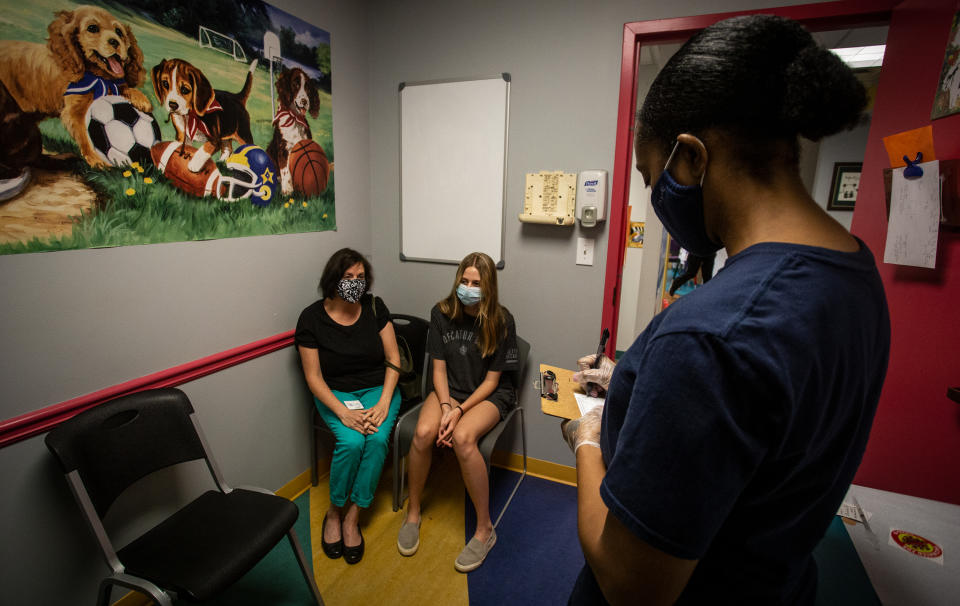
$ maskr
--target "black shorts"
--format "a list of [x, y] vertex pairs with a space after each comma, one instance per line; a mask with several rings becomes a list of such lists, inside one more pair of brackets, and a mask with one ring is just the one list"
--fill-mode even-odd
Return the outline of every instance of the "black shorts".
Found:
[[[502, 421], [510, 411], [517, 406], [516, 390], [511, 387], [507, 387], [499, 386], [486, 400], [494, 404], [499, 412]], [[450, 396], [461, 403], [467, 399], [471, 394], [451, 390]]]

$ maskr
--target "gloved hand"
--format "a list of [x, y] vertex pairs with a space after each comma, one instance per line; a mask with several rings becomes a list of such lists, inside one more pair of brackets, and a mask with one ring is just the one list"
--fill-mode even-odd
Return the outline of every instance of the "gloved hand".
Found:
[[577, 419], [564, 421], [561, 425], [561, 429], [564, 437], [569, 446], [574, 453], [582, 446], [587, 445], [591, 445], [600, 448], [599, 443], [603, 406], [597, 406], [589, 411], [584, 415]]
[[572, 379], [580, 384], [586, 394], [595, 397], [602, 395], [608, 389], [613, 370], [617, 364], [604, 355], [603, 355], [597, 368], [591, 368], [597, 355], [592, 353], [577, 360], [578, 371], [572, 375]]

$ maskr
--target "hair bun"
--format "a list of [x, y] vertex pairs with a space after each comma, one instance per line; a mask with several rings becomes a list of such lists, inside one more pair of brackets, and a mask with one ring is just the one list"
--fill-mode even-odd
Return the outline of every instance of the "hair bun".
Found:
[[855, 126], [866, 104], [866, 94], [863, 86], [848, 66], [834, 53], [815, 45], [811, 45], [801, 49], [784, 71], [784, 97], [780, 116], [784, 126], [809, 139], [815, 141]]

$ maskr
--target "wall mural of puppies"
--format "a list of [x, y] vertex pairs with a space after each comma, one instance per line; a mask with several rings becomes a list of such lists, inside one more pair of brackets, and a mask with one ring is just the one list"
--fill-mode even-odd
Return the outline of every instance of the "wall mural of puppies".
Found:
[[10, 0], [0, 25], [0, 255], [329, 230], [336, 229], [330, 33], [260, 0], [167, 0], [163, 2], [136, 2], [129, 0]]
[[193, 157], [188, 166], [192, 172], [199, 172], [205, 163], [215, 152], [219, 151], [221, 161], [226, 161], [232, 150], [231, 140], [242, 144], [254, 144], [250, 128], [250, 117], [245, 106], [251, 90], [257, 60], [251, 62], [243, 87], [237, 94], [213, 89], [207, 77], [196, 67], [182, 59], [165, 60], [152, 68], [152, 78], [154, 91], [162, 107], [168, 111], [177, 133], [177, 140], [182, 143], [193, 140], [204, 141], [203, 146]]
[[[86, 131], [85, 118], [87, 108], [94, 99], [107, 94], [124, 96], [141, 111], [150, 112], [153, 106], [138, 88], [144, 80], [143, 54], [130, 27], [102, 8], [84, 5], [69, 11], [58, 11], [47, 29], [49, 37], [46, 44], [12, 40], [0, 40], [0, 80], [22, 112], [36, 117], [34, 123], [45, 117], [59, 116], [64, 126], [79, 146], [81, 155], [90, 166], [97, 168], [108, 166], [95, 152]], [[23, 136], [28, 138], [33, 133], [29, 127]]]
[[281, 189], [286, 196], [293, 192], [292, 178], [288, 164], [290, 150], [299, 142], [305, 139], [312, 139], [312, 134], [306, 118], [307, 113], [315, 119], [319, 114], [319, 93], [313, 80], [300, 68], [284, 69], [275, 84], [278, 98], [278, 110], [273, 120], [274, 130], [273, 138], [267, 149], [268, 154], [276, 165], [281, 175]]

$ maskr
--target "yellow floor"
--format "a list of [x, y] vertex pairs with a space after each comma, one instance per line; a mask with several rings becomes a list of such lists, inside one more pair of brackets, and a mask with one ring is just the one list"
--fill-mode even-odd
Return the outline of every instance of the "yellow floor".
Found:
[[328, 477], [322, 477], [317, 487], [310, 488], [311, 538], [315, 577], [324, 600], [329, 606], [375, 604], [380, 605], [441, 604], [453, 606], [468, 606], [467, 576], [454, 570], [454, 562], [464, 545], [464, 506], [465, 494], [456, 459], [452, 452], [443, 452], [439, 457], [435, 457], [423, 499], [420, 549], [413, 557], [399, 555], [396, 544], [398, 532], [403, 520], [404, 510], [392, 512], [392, 467], [388, 459], [373, 504], [361, 514], [361, 528], [365, 541], [365, 553], [361, 562], [351, 566], [341, 558], [333, 560], [326, 557], [321, 546], [323, 516], [329, 506], [329, 490]]

